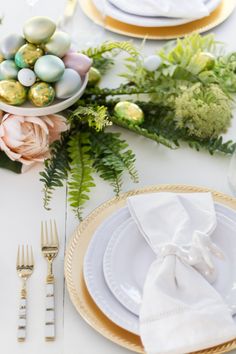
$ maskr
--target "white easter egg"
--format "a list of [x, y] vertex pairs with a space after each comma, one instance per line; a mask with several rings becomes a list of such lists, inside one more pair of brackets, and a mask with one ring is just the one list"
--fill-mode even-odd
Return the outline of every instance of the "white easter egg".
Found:
[[18, 79], [20, 83], [24, 86], [28, 87], [32, 86], [35, 82], [36, 80], [36, 76], [33, 70], [26, 68], [22, 68], [18, 73]]
[[4, 61], [0, 64], [0, 76], [1, 80], [6, 80], [15, 79], [17, 78], [18, 70], [19, 70], [14, 61], [14, 60], [9, 59]]
[[21, 35], [14, 33], [12, 34], [10, 34], [3, 38], [0, 44], [0, 51], [4, 58], [7, 59], [12, 59], [20, 47], [25, 44], [25, 40]]
[[162, 63], [162, 59], [157, 55], [150, 55], [144, 59], [143, 65], [146, 70], [152, 72], [157, 70], [161, 64]]
[[45, 45], [45, 49], [47, 53], [55, 55], [59, 57], [63, 57], [68, 51], [70, 47], [71, 43], [71, 37], [66, 33], [62, 31], [56, 31], [53, 35]]
[[79, 74], [74, 70], [69, 68], [67, 68], [59, 81], [56, 82], [55, 87], [56, 97], [60, 99], [64, 99], [68, 98], [72, 96], [80, 89], [81, 85], [81, 78]]

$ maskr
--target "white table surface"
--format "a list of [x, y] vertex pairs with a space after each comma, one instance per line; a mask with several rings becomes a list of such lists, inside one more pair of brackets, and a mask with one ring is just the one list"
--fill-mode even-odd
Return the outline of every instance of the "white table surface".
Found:
[[[126, 354], [130, 352], [106, 340], [87, 325], [75, 310], [69, 299], [63, 276], [63, 261], [66, 244], [78, 223], [66, 202], [66, 187], [57, 191], [54, 196], [51, 212], [46, 212], [42, 205], [42, 185], [39, 181], [39, 172], [43, 167], [39, 165], [22, 175], [17, 175], [8, 171], [0, 170], [0, 287], [0, 352], [6, 354]], [[222, 156], [211, 156], [205, 152], [196, 152], [187, 148], [182, 148], [176, 151], [172, 151], [149, 140], [122, 130], [123, 137], [127, 139], [137, 156], [137, 167], [140, 178], [140, 183], [134, 186], [127, 178], [124, 183], [124, 191], [134, 188], [155, 184], [165, 183], [198, 185], [213, 188], [226, 193], [231, 194], [227, 181], [227, 173], [229, 162], [229, 158]], [[44, 280], [46, 268], [45, 261], [41, 258], [39, 243], [40, 221], [51, 217], [57, 220], [59, 230], [61, 249], [55, 264], [55, 271], [57, 279], [56, 299], [57, 321], [57, 340], [52, 343], [45, 343], [43, 338], [44, 330]], [[16, 331], [18, 307], [18, 295], [20, 282], [16, 275], [15, 264], [17, 245], [28, 242], [33, 245], [36, 264], [35, 272], [29, 282], [28, 327], [28, 337], [26, 343], [16, 343]], [[3, 24], [0, 28], [0, 37], [9, 32], [20, 31], [23, 21], [32, 15], [46, 15], [56, 19], [62, 14], [65, 0], [39, 0], [32, 9], [26, 4], [26, 0], [0, 0], [0, 9], [5, 15]], [[101, 30], [84, 16], [78, 7], [73, 23], [69, 26], [73, 34], [79, 41], [80, 46], [91, 44], [107, 39], [124, 40], [124, 37]], [[235, 34], [236, 12], [224, 24], [214, 30], [219, 40], [225, 41], [228, 45], [228, 49], [236, 50]], [[111, 188], [104, 182], [96, 178], [97, 186], [85, 210], [85, 214], [113, 195]], [[162, 43], [147, 41], [144, 51], [150, 52]], [[236, 138], [236, 119], [227, 137]], [[112, 79], [113, 85], [118, 85], [118, 80]], [[104, 82], [108, 83], [112, 80], [107, 77]], [[142, 43], [137, 39], [136, 44]]]

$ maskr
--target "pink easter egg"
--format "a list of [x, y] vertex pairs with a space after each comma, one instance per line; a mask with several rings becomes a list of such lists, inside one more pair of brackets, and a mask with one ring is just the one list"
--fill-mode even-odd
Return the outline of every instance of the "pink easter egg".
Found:
[[87, 56], [81, 53], [71, 52], [67, 52], [67, 54], [63, 57], [63, 61], [64, 63], [66, 68], [70, 68], [76, 71], [81, 75], [85, 75], [89, 70], [92, 64], [92, 60]]

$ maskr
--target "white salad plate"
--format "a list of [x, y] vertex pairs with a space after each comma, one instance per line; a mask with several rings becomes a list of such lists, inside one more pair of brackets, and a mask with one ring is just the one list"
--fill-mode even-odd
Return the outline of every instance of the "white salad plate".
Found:
[[[127, 207], [121, 209], [103, 222], [94, 235], [88, 248], [84, 261], [84, 277], [89, 293], [97, 305], [108, 318], [119, 326], [135, 334], [139, 334], [139, 321], [138, 314], [143, 285], [145, 277], [148, 267], [154, 258], [153, 254], [145, 243], [144, 239], [136, 238], [129, 239], [129, 233], [124, 236], [122, 230], [130, 218], [130, 214]], [[216, 268], [219, 272], [218, 278], [213, 286], [219, 291], [231, 308], [234, 314], [236, 311], [236, 286], [234, 290], [236, 279], [236, 212], [231, 209], [220, 204], [215, 204], [217, 215], [218, 224], [213, 236], [213, 241], [222, 249], [225, 254], [225, 259], [222, 261], [214, 258]], [[119, 240], [118, 243], [113, 240]]]
[[[176, 26], [195, 21], [191, 19], [160, 17], [150, 17], [131, 14], [123, 11], [116, 6], [115, 6], [108, 0], [92, 0], [95, 6], [99, 12], [106, 16], [112, 17], [114, 19], [124, 23], [141, 27], [157, 27]], [[209, 13], [212, 13], [219, 5], [222, 0], [206, 0], [206, 5], [208, 9]]]
[[24, 104], [20, 106], [10, 105], [0, 101], [0, 110], [4, 110], [2, 111], [12, 114], [26, 116], [41, 116], [53, 114], [60, 112], [68, 108], [74, 104], [83, 94], [86, 88], [88, 81], [88, 74], [87, 74], [83, 77], [81, 77], [82, 81], [82, 84], [79, 90], [72, 96], [67, 99], [62, 100], [56, 99], [54, 101], [51, 105], [44, 107], [37, 107], [32, 104], [28, 101], [24, 103]]

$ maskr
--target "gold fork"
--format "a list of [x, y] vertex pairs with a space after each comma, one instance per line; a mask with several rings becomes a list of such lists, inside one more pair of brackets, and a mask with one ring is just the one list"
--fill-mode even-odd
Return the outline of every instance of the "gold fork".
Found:
[[[55, 221], [50, 220], [49, 228], [47, 222], [41, 222], [41, 247], [42, 253], [47, 262], [48, 268], [47, 267], [46, 288], [46, 303], [45, 326], [45, 341], [51, 341], [55, 340], [55, 309], [54, 294], [54, 290], [55, 278], [53, 272], [53, 262], [57, 255], [59, 250], [59, 245], [57, 229]], [[47, 230], [50, 229], [50, 232]]]
[[32, 275], [34, 268], [34, 264], [33, 251], [31, 246], [29, 251], [29, 245], [24, 246], [18, 246], [16, 266], [17, 273], [22, 280], [22, 286], [20, 294], [20, 304], [19, 313], [18, 328], [17, 339], [21, 342], [25, 341], [26, 337], [26, 330], [27, 308], [27, 285], [26, 285], [28, 278]]

